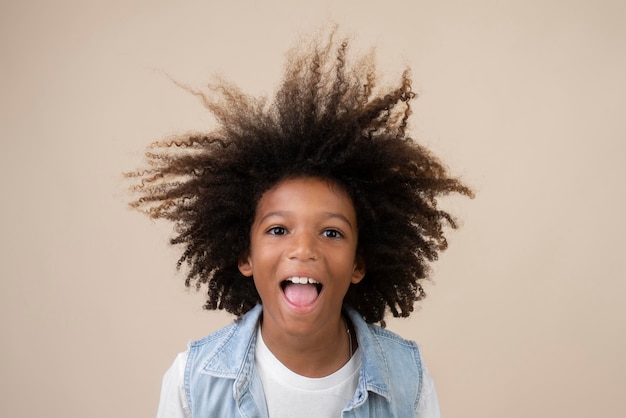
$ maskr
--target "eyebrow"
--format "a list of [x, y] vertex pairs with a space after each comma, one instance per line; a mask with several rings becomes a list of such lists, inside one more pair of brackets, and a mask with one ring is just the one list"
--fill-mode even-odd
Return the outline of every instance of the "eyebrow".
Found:
[[[322, 214], [325, 219], [338, 219], [348, 224], [351, 229], [354, 229], [353, 225], [348, 219], [348, 218], [343, 215], [339, 213], [329, 212], [323, 212]], [[287, 211], [272, 211], [264, 215], [259, 221], [259, 223], [263, 222], [266, 219], [273, 216], [284, 217], [291, 217], [293, 214], [293, 212]]]

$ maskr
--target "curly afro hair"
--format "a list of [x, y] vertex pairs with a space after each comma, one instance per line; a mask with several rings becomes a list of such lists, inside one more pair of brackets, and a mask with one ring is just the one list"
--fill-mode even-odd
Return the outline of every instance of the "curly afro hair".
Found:
[[250, 229], [255, 217], [256, 206], [262, 194], [286, 178], [313, 177], [328, 180], [342, 187], [351, 198], [356, 211], [359, 234], [357, 252], [366, 265], [366, 275], [358, 285], [351, 284], [344, 301], [358, 311], [367, 322], [383, 324], [387, 309], [396, 317], [406, 317], [413, 311], [414, 303], [425, 296], [421, 283], [428, 275], [429, 265], [447, 245], [443, 226], [457, 227], [453, 217], [436, 206], [438, 196], [455, 193], [473, 197], [472, 191], [459, 180], [449, 176], [445, 167], [433, 154], [408, 136], [405, 130], [411, 112], [410, 101], [415, 98], [408, 69], [403, 73], [397, 87], [381, 91], [376, 86], [377, 77], [371, 53], [354, 62], [347, 60], [348, 41], [336, 42], [332, 34], [326, 42], [314, 42], [303, 50], [294, 49], [289, 55], [284, 77], [273, 102], [248, 96], [231, 83], [218, 81], [209, 95], [186, 88], [198, 96], [217, 119], [218, 128], [208, 133], [187, 134], [151, 144], [146, 153], [148, 168], [126, 174], [137, 180], [132, 189], [139, 197], [130, 205], [154, 218], [164, 218], [175, 223], [175, 235], [170, 241], [185, 248], [177, 267], [187, 264], [186, 286], [208, 284], [207, 309], [223, 309], [239, 317], [261, 301], [252, 281], [238, 271], [238, 261], [248, 254]]

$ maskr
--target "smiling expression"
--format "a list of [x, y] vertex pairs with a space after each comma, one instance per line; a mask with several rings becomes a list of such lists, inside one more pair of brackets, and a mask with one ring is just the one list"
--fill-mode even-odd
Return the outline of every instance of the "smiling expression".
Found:
[[358, 236], [355, 211], [351, 200], [342, 188], [329, 181], [309, 177], [284, 180], [263, 194], [257, 205], [255, 219], [250, 232], [250, 255], [240, 261], [239, 268], [242, 274], [253, 278], [263, 305], [263, 331], [295, 336], [313, 335], [335, 326], [340, 317], [343, 300], [349, 286], [360, 282], [365, 273], [362, 263], [357, 262], [356, 252]]

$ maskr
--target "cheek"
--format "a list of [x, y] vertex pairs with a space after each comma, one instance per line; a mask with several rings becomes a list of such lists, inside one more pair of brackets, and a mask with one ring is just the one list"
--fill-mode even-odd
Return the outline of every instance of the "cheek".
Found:
[[331, 267], [330, 268], [335, 270], [338, 274], [351, 276], [355, 272], [356, 264], [354, 260], [354, 255], [349, 252], [342, 253], [338, 252], [334, 254], [333, 253], [332, 257], [328, 258], [328, 262]]
[[251, 268], [254, 274], [254, 277], [264, 277], [272, 274], [278, 264], [280, 252], [273, 248], [263, 247], [262, 249], [258, 248], [253, 252], [253, 256], [249, 257]]

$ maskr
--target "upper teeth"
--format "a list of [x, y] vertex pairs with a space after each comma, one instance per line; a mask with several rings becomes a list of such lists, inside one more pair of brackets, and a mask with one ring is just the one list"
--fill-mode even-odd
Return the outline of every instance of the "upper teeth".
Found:
[[303, 277], [291, 277], [286, 280], [296, 284], [318, 284], [320, 283], [311, 278]]

